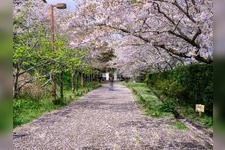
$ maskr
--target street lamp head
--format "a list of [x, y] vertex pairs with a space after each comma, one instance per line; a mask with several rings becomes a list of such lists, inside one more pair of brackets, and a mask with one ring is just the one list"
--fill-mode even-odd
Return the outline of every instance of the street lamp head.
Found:
[[58, 9], [66, 9], [67, 7], [65, 3], [58, 3], [54, 6]]

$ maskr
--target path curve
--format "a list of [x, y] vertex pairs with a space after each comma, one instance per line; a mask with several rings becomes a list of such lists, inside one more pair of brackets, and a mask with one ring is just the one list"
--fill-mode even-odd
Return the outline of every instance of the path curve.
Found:
[[45, 115], [37, 119], [30, 123], [15, 129], [13, 136], [14, 149], [17, 150], [123, 150], [157, 150], [162, 149], [173, 150], [188, 149], [192, 150], [196, 149], [201, 150], [208, 149], [205, 142], [200, 138], [198, 136], [187, 130], [180, 130], [173, 126], [171, 124], [172, 119], [158, 119], [145, 116], [138, 108], [132, 96], [132, 92], [127, 88], [119, 84], [115, 84], [115, 91], [109, 91], [108, 85], [106, 85], [89, 93], [80, 100], [69, 105], [61, 109]]

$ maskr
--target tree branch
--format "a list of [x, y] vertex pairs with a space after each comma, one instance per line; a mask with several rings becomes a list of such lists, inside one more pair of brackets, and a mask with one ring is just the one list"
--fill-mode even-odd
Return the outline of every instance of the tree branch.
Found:
[[173, 35], [182, 39], [193, 46], [199, 49], [200, 49], [200, 45], [198, 44], [194, 41], [193, 40], [193, 39], [188, 38], [186, 35], [182, 34], [178, 34], [170, 30], [167, 32]]
[[200, 54], [193, 55], [189, 56], [188, 55], [187, 56], [188, 52], [180, 52], [177, 50], [170, 48], [169, 48], [164, 45], [158, 45], [156, 44], [153, 46], [161, 48], [168, 52], [169, 53], [170, 53], [177, 56], [185, 58], [192, 58], [192, 57], [196, 59], [197, 61], [202, 62], [209, 64], [213, 63], [213, 57], [210, 56], [206, 58], [201, 56]]
[[149, 43], [152, 41], [150, 40], [146, 38], [145, 38], [139, 34], [132, 33], [132, 32], [126, 29], [122, 28], [109, 25], [105, 24], [97, 24], [97, 26], [101, 26], [99, 27], [103, 26], [118, 30], [123, 31], [121, 32], [127, 33], [139, 38], [140, 39], [148, 43]]
[[194, 43], [196, 39], [202, 32], [200, 28], [198, 28], [198, 30], [194, 36], [193, 36], [192, 40]]
[[171, 53], [177, 56], [185, 58], [191, 58], [191, 56], [187, 56], [187, 53], [189, 52], [182, 52], [184, 53], [177, 51], [179, 50], [175, 50], [171, 48], [167, 48], [164, 44], [160, 45], [154, 44], [156, 45], [152, 45], [157, 48], [158, 47], [163, 49], [167, 52]]
[[[44, 64], [46, 64], [46, 63], [42, 63], [37, 65], [34, 66], [34, 65], [31, 67], [23, 71], [18, 74], [19, 76], [29, 71], [41, 66]], [[50, 62], [47, 63], [48, 65]]]
[[172, 3], [172, 4], [176, 6], [182, 13], [186, 15], [188, 19], [190, 19], [193, 23], [197, 23], [196, 22], [190, 15], [188, 9], [189, 11], [189, 7], [186, 0], [184, 1], [186, 1], [186, 5], [187, 9], [186, 7], [187, 11], [186, 11], [178, 4], [176, 0]]
[[154, 5], [156, 10], [157, 8], [157, 11], [170, 21], [173, 25], [177, 25], [176, 24], [168, 15], [167, 16], [165, 12], [161, 11], [159, 4], [155, 2], [153, 2], [153, 7]]
[[41, 78], [45, 78], [51, 75], [48, 74], [46, 75], [41, 76], [34, 78], [30, 78], [32, 79], [27, 80], [22, 84], [19, 86], [18, 87], [18, 91], [20, 91], [22, 87], [23, 87], [27, 84], [29, 83], [33, 83], [37, 81], [36, 80]]

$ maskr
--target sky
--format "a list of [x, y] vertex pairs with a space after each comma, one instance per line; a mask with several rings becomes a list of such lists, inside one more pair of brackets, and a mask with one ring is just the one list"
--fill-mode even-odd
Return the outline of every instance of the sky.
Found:
[[66, 3], [67, 5], [67, 9], [70, 10], [74, 10], [77, 4], [74, 0], [48, 0], [46, 1], [50, 4], [62, 3]]

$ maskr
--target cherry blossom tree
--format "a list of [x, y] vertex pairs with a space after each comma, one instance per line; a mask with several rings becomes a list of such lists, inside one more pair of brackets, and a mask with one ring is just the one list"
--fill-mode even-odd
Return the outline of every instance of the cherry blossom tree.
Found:
[[[70, 48], [67, 43], [68, 42], [66, 38], [62, 38], [62, 34], [55, 33], [55, 51], [52, 50], [50, 46], [49, 29], [49, 24], [48, 20], [49, 16], [47, 12], [40, 9], [42, 7], [48, 10], [48, 6], [40, 1], [14, 1], [14, 19], [13, 17], [14, 26], [13, 30], [14, 36], [13, 69], [13, 76], [14, 88], [13, 90], [14, 98], [17, 98], [22, 88], [28, 84], [33, 83], [42, 78], [46, 79], [41, 87], [43, 87], [53, 80], [51, 74], [52, 67], [57, 74], [60, 74], [60, 94], [63, 99], [63, 74], [64, 70], [73, 72], [72, 68], [76, 67], [77, 68], [82, 67], [86, 68], [90, 63], [87, 58], [88, 53], [84, 53], [84, 52], [77, 49]], [[24, 74], [28, 75], [26, 79], [20, 80]], [[84, 65], [81, 65], [80, 61], [85, 62]]]
[[[96, 45], [98, 42], [107, 41], [113, 49], [115, 49], [117, 58], [108, 63], [111, 65], [120, 68], [121, 72], [126, 71], [131, 72], [137, 70], [144, 70], [147, 68], [157, 69], [159, 70], [168, 68], [172, 68], [177, 65], [192, 62], [213, 63], [213, 42], [212, 38], [213, 32], [212, 19], [213, 15], [212, 10], [212, 1], [194, 0], [163, 0], [141, 1], [94, 0], [92, 1], [87, 1], [81, 5], [69, 20], [68, 29], [73, 32], [75, 31], [80, 39], [81, 43], [86, 44], [94, 43]], [[77, 40], [75, 43], [80, 43]]]
[[[81, 1], [75, 10], [64, 14], [57, 17], [57, 30], [65, 34], [72, 48], [83, 48], [89, 51], [89, 58], [92, 62], [92, 67], [101, 68], [109, 67], [116, 68], [123, 74], [138, 74], [146, 69], [154, 71], [160, 71], [173, 68], [178, 65], [185, 64], [192, 62], [197, 63], [213, 63], [213, 30], [212, 32], [213, 25], [212, 0], [205, 1], [203, 0], [134, 0], [130, 1], [112, 0], [94, 0], [90, 1]], [[102, 54], [113, 50], [116, 56], [107, 62], [101, 63], [98, 59]], [[33, 6], [37, 8], [33, 13], [38, 16], [38, 8], [42, 5], [48, 6], [40, 1], [38, 4], [34, 3]], [[47, 13], [39, 15], [38, 20], [47, 20]], [[105, 42], [107, 45], [103, 46]]]

